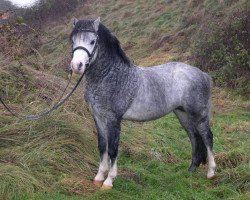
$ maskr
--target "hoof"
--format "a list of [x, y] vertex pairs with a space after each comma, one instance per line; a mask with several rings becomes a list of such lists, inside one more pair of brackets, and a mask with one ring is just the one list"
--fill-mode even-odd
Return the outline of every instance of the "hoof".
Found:
[[102, 187], [103, 183], [103, 181], [93, 181], [94, 185], [98, 187]]
[[103, 184], [101, 188], [101, 190], [111, 190], [112, 188], [112, 186], [105, 185]]
[[212, 180], [216, 178], [216, 175], [214, 174], [212, 175], [207, 175], [207, 179]]
[[191, 165], [188, 170], [190, 172], [194, 172], [196, 170], [197, 166], [195, 164], [191, 164]]
[[215, 171], [216, 173], [216, 166], [212, 167], [208, 170], [207, 176], [207, 179], [213, 180], [212, 179], [216, 178]]

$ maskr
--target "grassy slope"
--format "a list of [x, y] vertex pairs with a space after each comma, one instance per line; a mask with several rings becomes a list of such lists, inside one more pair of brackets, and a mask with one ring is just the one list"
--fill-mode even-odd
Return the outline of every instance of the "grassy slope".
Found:
[[[172, 114], [155, 121], [141, 124], [141, 123], [124, 122], [122, 130], [121, 147], [119, 162], [119, 174], [112, 191], [103, 192], [93, 187], [91, 181], [97, 169], [98, 163], [98, 153], [93, 123], [87, 110], [81, 99], [80, 91], [61, 109], [49, 117], [36, 122], [25, 122], [17, 120], [9, 116], [3, 115], [4, 110], [0, 110], [0, 197], [19, 199], [245, 199], [249, 199], [249, 132], [250, 126], [249, 103], [240, 99], [229, 95], [223, 90], [216, 88], [214, 92], [214, 115], [212, 124], [215, 140], [216, 159], [219, 165], [217, 179], [209, 181], [205, 178], [206, 172], [206, 166], [201, 166], [197, 172], [191, 174], [187, 172], [190, 161], [191, 147], [187, 136], [176, 119]], [[194, 27], [181, 28], [183, 20], [193, 9], [191, 1], [174, 1], [168, 4], [164, 1], [121, 1], [109, 0], [90, 3], [77, 12], [79, 17], [95, 17], [100, 14], [105, 24], [117, 35], [129, 55], [140, 65], [147, 66], [178, 59], [185, 61], [188, 57], [188, 53], [181, 54], [180, 44], [182, 40], [182, 32], [187, 32]], [[65, 57], [69, 46], [65, 34], [70, 32], [70, 25], [58, 25], [48, 29], [52, 34], [59, 32], [58, 40], [53, 45], [42, 45], [41, 52], [45, 57], [48, 65], [55, 67], [65, 62]], [[212, 5], [212, 0], [208, 0], [203, 3], [204, 7], [208, 9], [220, 7], [220, 4]], [[89, 15], [82, 16], [83, 9]], [[227, 6], [228, 10], [238, 6]]]

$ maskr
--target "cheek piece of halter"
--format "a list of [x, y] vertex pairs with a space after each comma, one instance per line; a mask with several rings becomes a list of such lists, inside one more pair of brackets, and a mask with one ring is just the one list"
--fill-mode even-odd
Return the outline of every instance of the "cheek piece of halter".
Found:
[[94, 56], [97, 49], [98, 39], [99, 39], [98, 35], [95, 31], [88, 29], [81, 29], [82, 32], [90, 32], [95, 34], [96, 36], [96, 38], [95, 45], [91, 54], [89, 51], [89, 50], [82, 46], [78, 46], [72, 49], [72, 58], [74, 53], [74, 52], [78, 50], [83, 50], [87, 53], [89, 61], [86, 65], [86, 67], [88, 67], [93, 59]]

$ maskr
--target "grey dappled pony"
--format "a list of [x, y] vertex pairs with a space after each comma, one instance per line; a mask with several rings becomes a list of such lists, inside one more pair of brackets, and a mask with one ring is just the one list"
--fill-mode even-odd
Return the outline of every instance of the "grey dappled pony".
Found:
[[98, 134], [98, 146], [100, 153], [101, 160], [98, 172], [94, 179], [94, 183], [107, 189], [112, 188], [114, 179], [117, 175], [117, 158], [121, 125], [123, 119], [135, 121], [147, 121], [159, 118], [173, 111], [188, 134], [192, 145], [192, 163], [188, 170], [193, 171], [202, 163], [205, 164], [208, 156], [208, 170], [207, 177], [210, 179], [214, 177], [216, 165], [214, 160], [213, 151], [213, 137], [209, 123], [209, 119], [211, 92], [212, 83], [210, 77], [199, 69], [183, 63], [177, 62], [172, 62], [157, 66], [144, 68], [136, 66], [130, 61], [121, 48], [119, 42], [115, 36], [102, 24], [99, 18], [95, 21], [89, 20], [74, 20], [74, 26], [71, 36], [73, 56], [70, 66], [72, 71], [80, 74], [85, 73], [86, 81], [86, 86], [85, 99], [90, 108], [94, 118]]

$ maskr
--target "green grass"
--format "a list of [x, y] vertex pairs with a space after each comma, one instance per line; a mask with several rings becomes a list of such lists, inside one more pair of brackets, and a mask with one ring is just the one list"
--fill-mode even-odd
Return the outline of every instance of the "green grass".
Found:
[[[187, 169], [190, 163], [191, 147], [185, 132], [181, 128], [176, 118], [172, 114], [156, 121], [143, 124], [132, 124], [129, 122], [124, 123], [121, 145], [121, 149], [119, 159], [119, 176], [115, 181], [113, 191], [99, 191], [82, 193], [81, 195], [68, 194], [61, 188], [55, 188], [51, 191], [46, 193], [36, 192], [28, 190], [26, 194], [13, 198], [22, 200], [27, 199], [113, 199], [184, 199], [245, 199], [249, 198], [249, 146], [249, 137], [240, 137], [247, 134], [245, 131], [234, 131], [226, 132], [223, 127], [230, 125], [236, 125], [240, 122], [245, 122], [249, 121], [249, 114], [241, 110], [238, 114], [230, 113], [226, 115], [216, 116], [213, 119], [213, 126], [215, 141], [215, 150], [217, 157], [218, 167], [217, 178], [211, 181], [206, 179], [206, 166], [201, 166], [195, 173], [189, 173]], [[75, 163], [79, 157], [74, 156], [70, 168], [74, 170], [71, 173], [81, 172], [81, 168], [87, 164], [83, 162], [78, 165]], [[23, 178], [32, 185], [36, 185], [36, 181], [32, 176]], [[61, 152], [65, 148], [59, 147], [55, 144], [52, 152], [55, 153], [57, 148]], [[62, 176], [56, 169], [55, 182]], [[84, 172], [92, 176], [96, 166], [93, 166], [90, 172]], [[56, 160], [53, 155], [50, 159], [62, 163], [64, 161]], [[89, 156], [97, 157], [97, 152], [92, 151], [93, 155]], [[17, 170], [17, 178], [23, 173]], [[42, 158], [36, 156], [38, 164]], [[58, 134], [64, 134], [63, 127]], [[232, 145], [231, 143], [233, 139], [237, 142]], [[83, 137], [83, 133], [75, 137]], [[47, 169], [50, 174], [52, 169]], [[60, 128], [62, 124], [56, 124]], [[225, 140], [220, 144], [219, 140]], [[89, 152], [86, 149], [82, 152]], [[52, 151], [48, 150], [47, 155]], [[228, 136], [232, 139], [228, 141]], [[83, 148], [86, 143], [82, 143]], [[47, 150], [42, 150], [44, 154]], [[45, 164], [44, 169], [48, 168]], [[93, 177], [88, 176], [89, 180]], [[49, 145], [45, 144], [47, 149]]]

